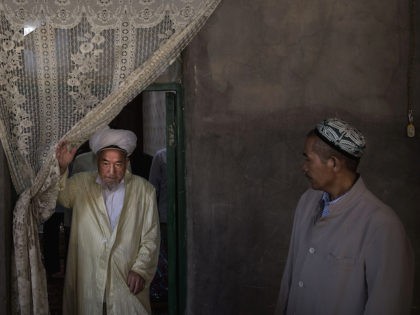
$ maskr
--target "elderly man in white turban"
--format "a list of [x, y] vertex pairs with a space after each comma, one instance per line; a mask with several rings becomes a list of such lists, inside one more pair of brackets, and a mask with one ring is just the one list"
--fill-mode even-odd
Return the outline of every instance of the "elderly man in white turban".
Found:
[[56, 154], [62, 176], [60, 180], [60, 192], [57, 201], [64, 206], [73, 209], [72, 221], [63, 300], [63, 314], [93, 315], [98, 314], [151, 314], [149, 295], [149, 286], [152, 280], [157, 266], [160, 240], [159, 223], [154, 187], [144, 179], [127, 171], [128, 158], [135, 148], [137, 139], [132, 131], [111, 129], [107, 127], [95, 133], [91, 138], [89, 143], [92, 150], [97, 156], [98, 171], [79, 173], [67, 179], [68, 166], [75, 156], [76, 148], [69, 149], [67, 143], [62, 143], [57, 147]]

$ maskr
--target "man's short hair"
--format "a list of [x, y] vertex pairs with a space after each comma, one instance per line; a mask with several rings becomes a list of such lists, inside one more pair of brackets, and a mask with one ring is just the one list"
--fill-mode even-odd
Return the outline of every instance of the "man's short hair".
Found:
[[359, 164], [360, 159], [351, 158], [343, 154], [334, 148], [323, 141], [318, 135], [316, 129], [312, 129], [307, 135], [308, 138], [311, 137], [315, 138], [316, 141], [313, 145], [313, 151], [318, 154], [322, 162], [326, 162], [331, 156], [334, 156], [340, 160], [344, 161], [347, 168], [351, 171], [356, 172]]

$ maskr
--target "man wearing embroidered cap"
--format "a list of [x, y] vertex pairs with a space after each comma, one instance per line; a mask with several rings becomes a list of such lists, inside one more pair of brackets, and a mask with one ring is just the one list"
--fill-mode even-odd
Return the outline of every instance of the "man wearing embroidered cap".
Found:
[[336, 118], [331, 118], [323, 121], [309, 132], [305, 141], [303, 171], [312, 186], [302, 195], [296, 208], [288, 256], [281, 283], [276, 314], [318, 315], [363, 314], [381, 315], [394, 314], [409, 314], [412, 295], [414, 274], [414, 261], [412, 249], [401, 222], [393, 210], [382, 202], [369, 191], [357, 171], [357, 167], [366, 147], [365, 139], [361, 132], [343, 120]]
[[159, 224], [154, 187], [144, 179], [130, 173], [127, 169], [129, 157], [136, 147], [137, 138], [131, 131], [113, 129], [106, 127], [93, 134], [89, 142], [92, 151], [96, 154], [98, 170], [94, 172], [81, 172], [67, 179], [67, 169], [75, 154], [76, 149], [68, 149], [67, 143], [61, 143], [57, 148], [56, 154], [61, 174], [58, 202], [64, 206], [73, 209], [71, 230], [63, 299], [63, 314], [91, 315], [96, 314], [151, 314], [149, 298], [149, 286], [152, 280], [157, 266], [160, 240]]

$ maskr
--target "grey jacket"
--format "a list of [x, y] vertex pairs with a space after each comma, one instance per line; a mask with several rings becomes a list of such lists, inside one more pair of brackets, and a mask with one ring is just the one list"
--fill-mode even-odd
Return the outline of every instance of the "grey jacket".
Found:
[[412, 248], [401, 223], [394, 211], [373, 195], [366, 187], [363, 181], [360, 177], [352, 188], [337, 202], [329, 206], [330, 214], [326, 217], [320, 218], [320, 201], [322, 192], [310, 189], [303, 194], [296, 209], [288, 257], [281, 284], [276, 314], [317, 315], [365, 314], [380, 315], [394, 314], [398, 315], [409, 314], [412, 295], [414, 274], [414, 261]]

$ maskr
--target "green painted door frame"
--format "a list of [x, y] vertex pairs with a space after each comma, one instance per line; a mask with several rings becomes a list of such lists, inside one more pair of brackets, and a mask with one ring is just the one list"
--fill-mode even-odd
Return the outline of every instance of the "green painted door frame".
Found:
[[182, 85], [176, 83], [167, 83], [163, 84], [153, 84], [144, 91], [159, 91], [166, 92], [166, 127], [167, 149], [168, 207], [168, 305], [169, 315], [185, 315], [187, 294], [186, 293], [186, 278], [187, 262], [186, 257], [187, 251], [186, 246], [187, 242], [185, 184], [185, 153], [183, 113], [184, 113]]

